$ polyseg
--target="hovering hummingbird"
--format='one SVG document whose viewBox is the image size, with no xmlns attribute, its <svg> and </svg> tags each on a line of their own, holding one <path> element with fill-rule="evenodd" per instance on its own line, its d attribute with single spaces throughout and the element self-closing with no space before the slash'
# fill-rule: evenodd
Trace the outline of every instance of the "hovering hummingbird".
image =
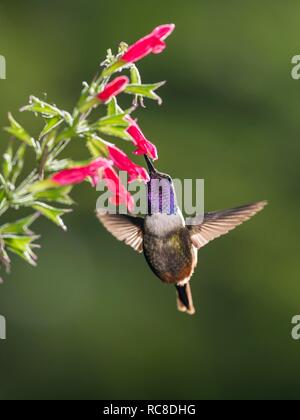
<svg viewBox="0 0 300 420">
<path fill-rule="evenodd" d="M 130 246 L 139 253 L 143 253 L 148 264 L 152 271 L 162 282 L 175 285 L 177 293 L 177 307 L 179 311 L 191 314 L 195 313 L 190 285 L 190 281 L 196 266 L 198 250 L 214 239 L 227 233 L 253 216 L 264 208 L 267 202 L 262 201 L 222 211 L 205 213 L 202 223 L 194 225 L 187 225 L 177 204 L 174 185 L 171 177 L 156 170 L 151 160 L 145 155 L 150 177 L 150 180 L 147 184 L 148 212 L 145 218 L 119 214 L 111 214 L 104 210 L 97 210 L 97 215 L 99 219 L 110 233 L 119 240 Z M 154 181 L 159 181 L 161 188 L 153 188 Z"/>
</svg>

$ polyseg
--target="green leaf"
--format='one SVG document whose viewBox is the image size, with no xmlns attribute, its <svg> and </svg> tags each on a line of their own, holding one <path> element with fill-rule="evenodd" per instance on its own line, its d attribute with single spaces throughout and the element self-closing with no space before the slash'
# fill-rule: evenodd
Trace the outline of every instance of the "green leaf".
<svg viewBox="0 0 300 420">
<path fill-rule="evenodd" d="M 1 237 L 0 240 L 0 265 L 2 265 L 5 269 L 7 273 L 10 271 L 10 262 L 11 262 L 9 257 L 5 249 L 5 243 L 3 239 Z"/>
<path fill-rule="evenodd" d="M 59 160 L 52 160 L 48 161 L 45 167 L 45 168 L 47 171 L 48 172 L 56 172 L 64 169 L 70 167 L 72 161 L 69 159 L 63 159 Z"/>
<path fill-rule="evenodd" d="M 95 158 L 99 156 L 99 151 L 97 145 L 95 145 L 93 141 L 89 140 L 86 143 L 86 145 L 91 155 L 91 156 Z"/>
<path fill-rule="evenodd" d="M 111 116 L 124 113 L 121 107 L 118 105 L 116 97 L 113 97 L 108 104 L 107 109 L 107 116 Z"/>
<path fill-rule="evenodd" d="M 12 145 L 10 142 L 9 144 L 6 151 L 3 155 L 2 172 L 5 179 L 8 179 L 10 175 L 13 168 L 13 150 Z"/>
<path fill-rule="evenodd" d="M 34 196 L 35 199 L 40 200 L 51 202 L 56 202 L 61 204 L 70 205 L 74 204 L 74 202 L 70 196 L 68 195 L 71 191 L 72 190 L 72 186 L 65 186 L 67 187 L 62 187 L 50 189 L 51 190 L 42 191 L 35 193 Z"/>
<path fill-rule="evenodd" d="M 150 99 L 157 100 L 161 105 L 162 101 L 161 98 L 155 93 L 155 89 L 156 91 L 157 89 L 165 84 L 165 81 L 153 84 L 131 84 L 127 86 L 124 92 L 128 94 L 137 95 L 149 98 Z"/>
<path fill-rule="evenodd" d="M 30 230 L 28 229 L 31 224 L 37 219 L 39 215 L 38 213 L 35 213 L 31 215 L 16 221 L 17 222 L 8 223 L 0 227 L 0 235 L 7 234 L 31 234 Z"/>
<path fill-rule="evenodd" d="M 72 127 L 66 127 L 58 134 L 54 142 L 52 143 L 55 145 L 59 144 L 61 142 L 71 138 L 77 134 L 75 129 Z"/>
<path fill-rule="evenodd" d="M 120 138 L 126 140 L 131 140 L 131 138 L 129 134 L 125 131 L 127 127 L 111 126 L 104 126 L 98 128 L 99 131 L 107 135 Z"/>
<path fill-rule="evenodd" d="M 41 139 L 51 131 L 56 128 L 64 121 L 61 117 L 57 116 L 54 117 L 47 120 L 45 126 L 40 134 L 39 139 Z"/>
<path fill-rule="evenodd" d="M 99 127 L 108 126 L 114 126 L 127 127 L 130 125 L 129 124 L 125 119 L 125 117 L 129 114 L 125 113 L 120 113 L 122 114 L 117 114 L 104 117 L 99 120 L 96 125 Z"/>
<path fill-rule="evenodd" d="M 72 125 L 73 127 L 73 122 L 74 122 L 73 118 L 69 112 L 62 110 L 64 111 L 61 111 L 62 116 L 67 124 L 71 127 Z"/>
<path fill-rule="evenodd" d="M 22 112 L 25 111 L 35 112 L 34 113 L 40 114 L 45 118 L 49 118 L 58 117 L 62 118 L 70 125 L 72 125 L 73 121 L 72 116 L 67 112 L 63 110 L 61 110 L 54 105 L 52 105 L 46 102 L 41 100 L 35 96 L 31 96 L 29 102 L 29 104 L 19 110 Z"/>
<path fill-rule="evenodd" d="M 6 197 L 2 197 L 0 201 L 0 216 L 6 212 L 9 208 L 9 203 Z M 3 191 L 2 189 L 1 194 Z"/>
<path fill-rule="evenodd" d="M 49 154 L 49 158 L 50 158 L 53 160 L 67 147 L 71 140 L 72 139 L 69 138 L 62 140 L 58 143 L 56 145 L 51 151 Z"/>
<path fill-rule="evenodd" d="M 132 84 L 141 85 L 141 77 L 138 68 L 134 65 L 132 65 L 131 69 L 130 67 L 131 82 Z"/>
<path fill-rule="evenodd" d="M 36 147 L 35 141 L 34 140 L 25 130 L 14 118 L 11 113 L 8 113 L 8 118 L 10 122 L 10 127 L 6 127 L 3 129 L 18 139 L 25 142 L 27 144 L 32 147 Z"/>
<path fill-rule="evenodd" d="M 24 163 L 24 157 L 26 149 L 26 145 L 22 143 L 15 154 L 13 161 L 13 166 L 11 176 L 12 183 L 15 184 L 17 180 L 23 169 Z"/>
<path fill-rule="evenodd" d="M 97 136 L 90 136 L 92 137 L 88 137 L 88 139 L 86 145 L 91 154 L 94 158 L 96 158 L 102 155 L 107 156 L 107 148 L 103 142 L 102 139 Z"/>
<path fill-rule="evenodd" d="M 31 184 L 32 184 L 37 181 L 38 177 L 38 174 L 36 169 L 34 169 L 17 187 L 14 192 L 15 193 L 27 193 L 30 189 Z"/>
<path fill-rule="evenodd" d="M 37 258 L 32 249 L 38 245 L 32 244 L 33 241 L 39 238 L 39 236 L 33 235 L 8 235 L 3 237 L 4 243 L 8 250 L 18 255 L 25 260 L 31 265 L 36 266 L 36 260 Z"/>
<path fill-rule="evenodd" d="M 83 82 L 83 88 L 81 92 L 80 97 L 75 108 L 73 115 L 74 119 L 75 119 L 80 115 L 80 111 L 79 111 L 86 102 L 89 96 L 95 96 L 98 85 L 95 78 L 94 79 L 89 86 L 88 82 Z"/>
<path fill-rule="evenodd" d="M 50 179 L 46 179 L 44 180 L 38 181 L 34 183 L 28 187 L 28 191 L 34 194 L 40 192 L 45 191 L 49 189 L 55 188 L 58 186 Z"/>
<path fill-rule="evenodd" d="M 107 115 L 110 116 L 118 114 L 118 108 L 117 101 L 115 97 L 113 97 L 109 102 L 107 106 Z"/>
<path fill-rule="evenodd" d="M 28 111 L 41 114 L 46 118 L 50 118 L 59 116 L 60 117 L 62 116 L 61 111 L 55 106 L 45 102 L 34 96 L 30 96 L 29 103 L 29 104 L 25 106 L 20 109 L 21 112 L 26 111 Z"/>
<path fill-rule="evenodd" d="M 0 204 L 3 199 L 4 199 L 5 195 L 5 191 L 2 185 L 0 188 Z"/>
<path fill-rule="evenodd" d="M 70 209 L 61 209 L 55 208 L 47 204 L 40 202 L 36 202 L 32 207 L 43 215 L 64 230 L 67 230 L 66 226 L 61 218 L 61 216 L 67 213 L 73 211 Z"/>
</svg>

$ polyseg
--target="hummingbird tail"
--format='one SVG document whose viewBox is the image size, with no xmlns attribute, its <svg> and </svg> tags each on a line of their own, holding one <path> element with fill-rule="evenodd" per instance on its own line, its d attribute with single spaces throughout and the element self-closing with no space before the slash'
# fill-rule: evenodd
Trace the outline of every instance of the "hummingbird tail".
<svg viewBox="0 0 300 420">
<path fill-rule="evenodd" d="M 185 312 L 191 315 L 195 314 L 195 309 L 193 303 L 191 289 L 189 281 L 188 283 L 182 286 L 178 285 L 175 286 L 177 291 L 177 307 L 180 312 Z"/>
</svg>

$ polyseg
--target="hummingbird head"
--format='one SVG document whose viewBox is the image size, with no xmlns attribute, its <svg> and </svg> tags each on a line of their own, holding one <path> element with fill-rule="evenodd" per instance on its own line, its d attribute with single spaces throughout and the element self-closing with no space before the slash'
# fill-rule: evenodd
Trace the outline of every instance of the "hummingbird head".
<svg viewBox="0 0 300 420">
<path fill-rule="evenodd" d="M 148 211 L 149 215 L 157 213 L 162 213 L 170 215 L 177 213 L 177 207 L 175 191 L 173 181 L 170 175 L 157 171 L 152 162 L 150 158 L 146 155 L 144 155 L 148 168 L 150 180 L 147 184 L 148 204 Z"/>
</svg>

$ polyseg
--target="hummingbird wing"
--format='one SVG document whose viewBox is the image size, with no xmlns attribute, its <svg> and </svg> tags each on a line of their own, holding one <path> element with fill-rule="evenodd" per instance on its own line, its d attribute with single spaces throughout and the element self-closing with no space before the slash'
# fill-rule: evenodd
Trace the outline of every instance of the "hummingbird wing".
<svg viewBox="0 0 300 420">
<path fill-rule="evenodd" d="M 114 214 L 110 214 L 103 210 L 98 210 L 96 214 L 98 218 L 107 230 L 117 239 L 124 242 L 135 250 L 140 253 L 143 252 L 143 229 L 144 219 L 139 217 L 129 216 L 131 215 Z"/>
<path fill-rule="evenodd" d="M 267 201 L 263 201 L 254 203 L 235 208 L 222 211 L 212 212 L 204 214 L 204 219 L 202 223 L 198 225 L 193 225 L 187 226 L 190 232 L 192 242 L 195 247 L 199 249 L 214 239 L 226 234 L 242 223 L 248 220 L 267 205 Z"/>
</svg>

